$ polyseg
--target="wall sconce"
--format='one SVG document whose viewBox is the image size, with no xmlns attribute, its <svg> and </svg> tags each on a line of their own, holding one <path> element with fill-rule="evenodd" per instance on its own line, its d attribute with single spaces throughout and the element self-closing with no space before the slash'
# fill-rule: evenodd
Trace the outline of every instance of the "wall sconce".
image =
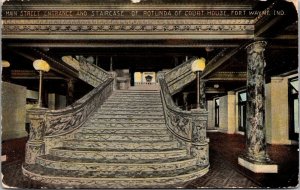
<svg viewBox="0 0 300 190">
<path fill-rule="evenodd" d="M 39 71 L 39 90 L 38 107 L 41 108 L 42 106 L 42 76 L 43 72 L 47 72 L 51 69 L 50 68 L 49 64 L 45 61 L 41 59 L 40 59 L 33 61 L 33 66 L 35 70 Z"/>
<path fill-rule="evenodd" d="M 192 72 L 195 72 L 197 76 L 197 94 L 196 92 L 197 96 L 197 105 L 196 109 L 200 109 L 200 72 L 203 72 L 205 68 L 205 62 L 206 62 L 205 58 L 202 57 L 202 58 L 197 59 L 192 63 L 191 68 Z"/>
</svg>

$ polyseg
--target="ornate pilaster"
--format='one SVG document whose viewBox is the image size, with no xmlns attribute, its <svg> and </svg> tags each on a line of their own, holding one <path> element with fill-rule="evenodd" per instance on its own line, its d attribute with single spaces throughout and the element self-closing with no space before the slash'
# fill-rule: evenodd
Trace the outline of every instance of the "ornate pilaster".
<svg viewBox="0 0 300 190">
<path fill-rule="evenodd" d="M 266 45 L 266 42 L 262 41 L 258 41 L 250 44 L 246 47 L 247 53 L 247 110 L 246 133 L 246 150 L 244 155 L 239 158 L 239 164 L 240 164 L 256 173 L 277 173 L 277 165 L 273 164 L 269 158 L 266 151 L 266 140 L 265 117 L 265 74 L 264 70 L 265 66 L 265 62 L 264 53 Z"/>
<path fill-rule="evenodd" d="M 30 132 L 28 141 L 26 144 L 26 148 L 25 163 L 30 164 L 34 164 L 37 157 L 45 154 L 45 144 L 44 140 L 45 130 L 44 115 L 47 110 L 46 108 L 38 108 L 29 110 L 28 111 L 30 122 Z"/>
</svg>

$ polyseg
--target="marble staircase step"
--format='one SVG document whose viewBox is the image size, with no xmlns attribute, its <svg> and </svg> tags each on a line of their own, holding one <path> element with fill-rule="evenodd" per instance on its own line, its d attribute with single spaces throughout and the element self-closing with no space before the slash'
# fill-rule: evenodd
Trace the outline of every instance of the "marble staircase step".
<svg viewBox="0 0 300 190">
<path fill-rule="evenodd" d="M 121 119 L 136 120 L 147 119 L 164 120 L 164 118 L 161 114 L 161 116 L 155 115 L 152 116 L 148 115 L 134 115 L 124 114 L 120 115 L 114 114 L 107 115 L 109 114 L 93 114 L 95 115 L 91 116 L 90 120 L 99 119 Z"/>
<path fill-rule="evenodd" d="M 108 98 L 148 98 L 161 99 L 161 97 L 160 93 L 156 93 L 158 94 L 113 94 Z"/>
<path fill-rule="evenodd" d="M 92 118 L 86 123 L 121 123 L 144 124 L 151 123 L 156 124 L 160 124 L 165 123 L 165 120 L 162 118 Z"/>
<path fill-rule="evenodd" d="M 130 115 L 143 116 L 150 116 L 148 117 L 157 116 L 164 116 L 164 115 L 162 110 L 153 110 L 149 111 L 149 109 L 147 110 L 118 110 L 104 109 L 100 109 L 96 111 L 95 110 L 94 114 L 107 115 L 112 115 L 110 114 L 119 115 L 127 115 L 132 116 Z"/>
<path fill-rule="evenodd" d="M 108 106 L 102 105 L 100 109 L 96 110 L 98 111 L 102 110 L 104 111 L 108 110 L 109 111 L 148 111 L 150 113 L 158 111 L 161 112 L 163 111 L 163 107 L 161 106 L 157 107 L 157 106 L 127 106 Z"/>
<path fill-rule="evenodd" d="M 153 110 L 160 109 L 158 110 L 163 110 L 163 109 L 162 105 L 140 105 L 124 104 L 104 104 L 101 106 L 101 110 L 103 107 L 104 109 L 117 110 L 122 110 L 126 109 L 131 110 L 140 110 L 138 109 L 145 110 L 149 110 L 151 112 Z"/>
<path fill-rule="evenodd" d="M 158 90 L 133 90 L 135 91 L 129 90 L 117 90 L 112 93 L 114 94 L 158 94 L 161 92 Z"/>
<path fill-rule="evenodd" d="M 130 97 L 118 96 L 111 96 L 106 100 L 109 101 L 134 101 L 138 102 L 145 101 L 151 101 L 149 102 L 156 101 L 161 102 L 161 97 L 159 96 L 155 96 L 151 97 L 143 96 Z"/>
<path fill-rule="evenodd" d="M 147 101 L 141 102 L 130 101 L 124 102 L 126 101 L 120 102 L 111 102 L 108 101 L 104 102 L 103 106 L 138 106 L 142 107 L 146 106 L 153 107 L 162 107 L 162 103 L 160 102 L 145 102 Z"/>
<path fill-rule="evenodd" d="M 137 134 L 126 133 L 120 134 L 111 134 L 91 133 L 85 133 L 79 132 L 75 134 L 75 139 L 82 140 L 92 140 L 97 141 L 95 140 L 104 141 L 110 141 L 114 140 L 119 141 L 145 141 L 149 142 L 156 141 L 171 141 L 172 139 L 169 134 L 143 134 L 145 133 Z"/>
<path fill-rule="evenodd" d="M 173 141 L 153 142 L 130 141 L 126 142 L 122 141 L 92 141 L 73 139 L 75 140 L 69 140 L 63 141 L 63 146 L 75 149 L 78 148 L 84 149 L 85 148 L 92 148 L 96 150 L 160 150 L 175 149 L 179 147 L 179 142 Z"/>
<path fill-rule="evenodd" d="M 66 158 L 85 159 L 88 158 L 98 159 L 117 160 L 125 160 L 132 161 L 132 162 L 136 160 L 153 160 L 173 158 L 179 158 L 186 157 L 187 155 L 187 151 L 182 149 L 162 150 L 127 150 L 129 151 L 123 150 L 118 150 L 98 151 L 100 150 L 90 148 L 86 149 L 78 149 L 80 148 L 73 149 L 65 147 L 59 147 L 57 148 L 53 148 L 49 150 L 49 154 L 53 156 L 61 157 Z"/>
<path fill-rule="evenodd" d="M 153 128 L 151 127 L 158 128 L 166 128 L 165 123 L 165 122 L 147 123 L 126 123 L 122 122 L 116 123 L 112 123 L 94 122 L 89 121 L 84 124 L 84 127 L 99 128 L 120 128 L 122 127 L 127 128 L 131 127 L 136 128 L 142 127 L 140 128 L 148 128 L 146 127 Z"/>
<path fill-rule="evenodd" d="M 157 134 L 158 135 L 163 134 L 165 135 L 170 134 L 168 130 L 165 128 L 145 128 L 141 127 L 137 128 L 130 127 L 124 128 L 126 127 L 112 128 L 104 128 L 86 127 L 82 127 L 81 132 L 81 133 L 85 133 L 104 134 L 142 134 L 146 134 L 153 135 Z"/>
<path fill-rule="evenodd" d="M 133 172 L 141 172 L 139 171 L 148 172 L 158 172 L 186 168 L 196 164 L 196 158 L 173 159 L 161 160 L 156 160 L 155 162 L 151 161 L 143 160 L 145 162 L 136 162 L 132 163 L 125 160 L 119 161 L 113 160 L 113 162 L 108 160 L 84 159 L 67 159 L 53 156 L 49 155 L 44 155 L 37 158 L 37 162 L 35 163 L 42 165 L 43 167 L 64 170 L 68 170 L 91 171 L 97 171 L 101 173 L 107 174 L 110 172 L 112 173 L 124 171 Z"/>
<path fill-rule="evenodd" d="M 180 186 L 187 182 L 192 180 L 198 177 L 202 176 L 208 172 L 208 167 L 193 166 L 186 168 L 171 171 L 159 172 L 129 172 L 125 171 L 114 174 L 111 173 L 107 174 L 100 173 L 96 171 L 81 171 L 61 170 L 46 168 L 38 164 L 32 165 L 23 164 L 23 173 L 31 178 L 42 182 L 46 184 L 56 184 L 56 187 L 71 188 L 166 188 L 170 188 L 176 186 Z"/>
<path fill-rule="evenodd" d="M 108 98 L 108 100 L 118 100 L 122 99 L 127 100 L 144 100 L 153 101 L 151 100 L 156 101 L 161 101 L 161 96 L 159 95 L 113 95 Z"/>
</svg>

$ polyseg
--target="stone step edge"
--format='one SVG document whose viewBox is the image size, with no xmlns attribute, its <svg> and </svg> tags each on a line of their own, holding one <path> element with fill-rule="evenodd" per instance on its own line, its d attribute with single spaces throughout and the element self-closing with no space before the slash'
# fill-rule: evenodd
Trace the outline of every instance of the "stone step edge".
<svg viewBox="0 0 300 190">
<path fill-rule="evenodd" d="M 134 117 L 129 117 L 123 116 L 126 114 L 120 115 L 122 116 L 111 114 L 106 114 L 106 116 L 107 116 L 111 115 L 115 117 L 111 118 L 107 117 L 103 117 L 103 115 L 99 115 L 98 114 L 91 116 L 92 119 L 96 119 L 100 118 L 107 119 L 164 119 L 164 117 L 160 116 L 150 116 L 144 117 L 143 115 L 137 116 L 132 114 L 133 116 Z"/>
<path fill-rule="evenodd" d="M 179 142 L 172 140 L 168 141 L 164 141 L 158 142 L 160 141 L 154 142 L 150 142 L 146 141 L 146 142 L 137 141 L 129 140 L 131 141 L 126 141 L 110 140 L 105 141 L 91 140 L 84 140 L 74 139 L 70 139 L 68 140 L 64 140 L 61 142 L 67 142 L 72 141 L 76 142 L 74 141 L 78 142 L 82 141 L 83 142 L 100 142 L 98 143 L 103 142 L 118 143 L 131 143 L 135 144 L 133 143 L 140 144 L 144 143 L 149 144 L 147 143 L 156 144 L 162 144 L 173 143 L 177 143 Z"/>
<path fill-rule="evenodd" d="M 130 111 L 127 111 L 129 110 L 123 112 L 122 110 L 118 111 L 116 110 L 111 112 L 116 112 L 114 113 L 108 113 L 104 110 L 101 111 L 103 112 L 99 111 L 94 112 L 94 115 L 93 116 L 98 114 L 107 115 L 129 115 L 144 116 L 164 116 L 164 114 L 162 113 L 157 112 L 147 113 L 130 113 Z M 130 110 L 133 111 L 135 110 Z M 126 113 L 127 112 L 129 113 Z"/>
<path fill-rule="evenodd" d="M 108 134 L 112 136 L 131 136 L 132 138 L 132 136 L 136 137 L 134 136 L 141 137 L 151 137 L 155 136 L 160 137 L 170 137 L 168 136 L 172 134 L 171 133 L 169 134 L 142 134 L 144 133 L 140 134 L 136 133 L 137 134 L 129 133 L 116 133 L 118 134 L 114 133 L 98 133 L 88 132 L 84 132 L 80 131 L 82 132 L 77 132 L 76 134 L 92 135 L 102 136 L 103 135 L 108 135 Z"/>
<path fill-rule="evenodd" d="M 191 175 L 197 175 L 194 177 L 200 177 L 206 174 L 209 170 L 210 165 L 207 166 L 199 168 L 198 168 L 196 168 L 200 170 L 196 170 L 196 169 L 190 171 L 190 173 L 185 173 L 180 175 L 163 177 L 156 177 L 158 176 L 152 177 L 136 177 L 128 178 L 130 177 L 125 178 L 123 177 L 119 177 L 111 178 L 113 177 L 107 178 L 102 178 L 98 177 L 94 178 L 90 177 L 91 178 L 83 177 L 69 177 L 57 176 L 47 175 L 48 178 L 63 179 L 72 179 L 76 180 L 80 179 L 87 180 L 100 180 L 100 181 L 104 179 L 107 180 L 117 181 L 124 180 L 129 181 L 136 180 L 140 181 L 149 180 L 171 179 L 176 178 L 180 176 L 183 177 L 187 177 Z M 23 174 L 27 174 L 26 173 L 35 175 L 36 176 L 45 177 L 46 175 L 37 174 L 30 171 L 25 168 L 26 166 L 22 165 L 22 168 Z"/>
<path fill-rule="evenodd" d="M 80 162 L 85 160 L 81 159 L 72 159 L 72 162 L 70 163 L 76 164 L 80 164 L 89 165 L 100 164 L 98 165 L 104 164 L 108 166 L 145 166 L 158 166 L 162 164 L 167 165 L 171 165 L 183 163 L 188 162 L 193 162 L 197 160 L 196 158 L 188 158 L 181 160 L 169 161 L 168 159 L 164 160 L 159 160 L 162 162 L 144 163 L 124 163 L 120 162 L 116 163 L 98 162 Z M 61 161 L 53 160 L 41 157 L 37 157 L 37 159 L 41 160 L 45 160 L 51 162 L 69 163 L 71 162 L 65 161 Z M 76 161 L 73 160 L 78 160 L 78 162 Z M 47 156 L 46 154 L 45 156 Z M 146 161 L 145 159 L 144 161 Z"/>
<path fill-rule="evenodd" d="M 99 129 L 100 130 L 147 130 L 145 131 L 152 130 L 164 130 L 168 131 L 169 130 L 165 127 L 114 127 L 116 128 L 108 127 L 82 127 L 81 130 L 86 129 L 91 130 L 95 130 Z"/>
<path fill-rule="evenodd" d="M 144 111 L 148 111 L 150 112 L 154 110 L 157 110 L 162 112 L 163 111 L 163 107 L 154 107 L 150 108 L 153 110 L 149 110 L 149 107 L 137 107 L 139 108 L 135 107 L 120 107 L 111 109 L 113 108 L 106 106 L 105 107 L 101 106 L 101 108 L 96 111 L 100 110 L 99 111 L 103 110 L 116 111 L 135 111 L 139 110 Z"/>
<path fill-rule="evenodd" d="M 107 150 L 101 151 L 101 153 L 108 154 L 115 154 L 113 153 L 121 154 L 119 153 L 126 154 L 131 154 L 129 153 L 136 154 L 153 154 L 170 153 L 175 153 L 173 152 L 182 153 L 186 153 L 186 150 L 184 149 L 173 149 L 169 150 L 163 150 L 145 151 L 139 151 L 141 150 L 136 151 L 120 150 L 121 151 L 116 150 L 106 151 Z M 72 149 L 68 149 L 68 147 L 60 147 L 58 148 L 53 148 L 49 151 L 62 151 L 79 152 L 99 152 L 99 149 L 85 148 L 75 149 L 77 150 Z"/>
<path fill-rule="evenodd" d="M 85 124 L 93 123 L 94 125 L 94 123 L 102 125 L 100 124 L 148 124 L 150 123 L 133 122 L 128 122 L 130 123 L 126 122 L 115 121 L 111 122 L 113 121 L 109 122 L 95 121 L 87 121 Z M 150 124 L 163 124 L 165 125 L 165 122 L 151 122 Z"/>
<path fill-rule="evenodd" d="M 116 90 L 112 92 L 115 93 L 119 93 L 123 94 L 128 93 L 158 93 L 161 91 L 159 90 Z"/>
</svg>

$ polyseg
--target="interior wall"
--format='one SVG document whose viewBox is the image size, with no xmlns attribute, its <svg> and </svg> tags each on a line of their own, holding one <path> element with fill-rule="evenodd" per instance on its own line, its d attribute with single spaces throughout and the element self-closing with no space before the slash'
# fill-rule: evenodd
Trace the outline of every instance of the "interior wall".
<svg viewBox="0 0 300 190">
<path fill-rule="evenodd" d="M 26 87 L 6 82 L 2 82 L 2 90 L 1 94 L 2 98 L 2 122 L 1 120 L 2 126 L 2 140 L 14 139 L 23 137 L 27 137 L 27 133 L 25 129 L 26 113 Z"/>
<path fill-rule="evenodd" d="M 267 110 L 270 114 L 271 115 L 267 115 L 266 120 L 267 138 L 267 142 L 273 144 L 291 144 L 291 140 L 289 140 L 289 118 L 288 95 L 288 81 L 289 77 L 272 77 L 271 79 L 270 90 L 269 94 L 270 99 L 267 105 L 266 112 Z"/>
<path fill-rule="evenodd" d="M 214 127 L 214 114 L 213 116 L 214 110 L 214 102 L 213 100 L 209 100 L 207 101 L 208 117 L 208 129 L 213 129 Z"/>
<path fill-rule="evenodd" d="M 237 131 L 235 130 L 236 124 L 236 99 L 235 92 L 233 91 L 229 91 L 227 97 L 228 100 L 227 101 L 228 116 L 227 119 L 228 119 L 227 123 L 227 133 L 232 134 L 233 134 Z"/>
<path fill-rule="evenodd" d="M 219 103 L 220 101 L 219 106 L 219 131 L 222 132 L 227 133 L 228 127 L 228 108 L 227 110 L 228 101 L 227 96 L 223 96 L 219 98 Z"/>
</svg>

